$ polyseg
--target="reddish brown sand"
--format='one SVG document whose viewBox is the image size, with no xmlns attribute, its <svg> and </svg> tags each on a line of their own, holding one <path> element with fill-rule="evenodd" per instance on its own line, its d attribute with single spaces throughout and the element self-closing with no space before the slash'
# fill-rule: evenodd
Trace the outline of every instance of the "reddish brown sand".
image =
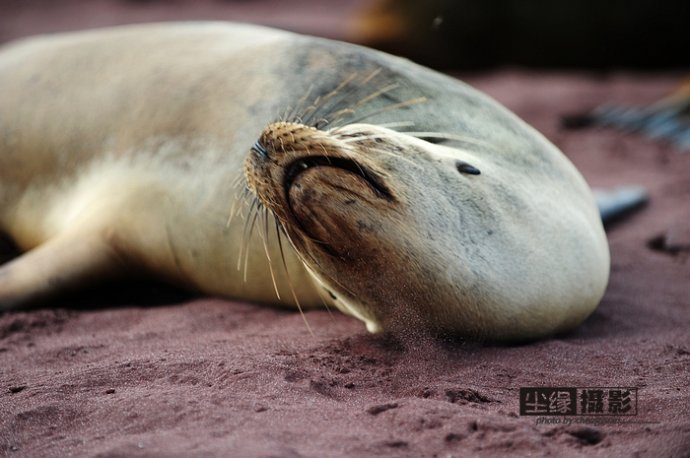
<svg viewBox="0 0 690 458">
<path fill-rule="evenodd" d="M 464 78 L 509 106 L 563 149 L 594 187 L 642 184 L 652 193 L 649 207 L 609 229 L 612 258 L 611 284 L 599 309 L 574 333 L 530 344 L 506 346 L 440 341 L 413 335 L 393 337 L 367 335 L 361 323 L 335 312 L 318 311 L 305 314 L 316 335 L 310 336 L 299 314 L 218 299 L 165 299 L 163 306 L 141 307 L 135 293 L 106 309 L 97 306 L 107 299 L 94 295 L 88 308 L 39 310 L 0 316 L 0 456 L 314 456 L 601 456 L 690 456 L 690 247 L 673 254 L 648 248 L 648 241 L 662 235 L 690 244 L 690 156 L 638 136 L 606 130 L 562 131 L 559 116 L 588 109 L 605 101 L 645 104 L 665 94 L 679 79 L 679 75 L 593 77 L 585 74 L 552 74 L 503 71 Z M 519 417 L 518 388 L 532 386 L 573 387 L 638 387 L 638 415 L 607 425 L 584 417 L 581 424 L 536 424 L 535 417 Z"/>
</svg>

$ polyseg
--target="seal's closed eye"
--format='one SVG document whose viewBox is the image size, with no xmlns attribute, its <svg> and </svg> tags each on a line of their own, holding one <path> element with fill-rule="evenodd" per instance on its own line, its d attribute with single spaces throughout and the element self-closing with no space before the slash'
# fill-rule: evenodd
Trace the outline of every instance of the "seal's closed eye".
<svg viewBox="0 0 690 458">
<path fill-rule="evenodd" d="M 352 160 L 338 157 L 318 156 L 309 156 L 309 157 L 298 159 L 292 162 L 287 168 L 284 178 L 284 184 L 285 192 L 288 193 L 291 186 L 295 179 L 299 174 L 312 167 L 323 166 L 339 168 L 350 172 L 363 178 L 379 196 L 390 201 L 394 200 L 393 195 L 383 182 L 373 173 L 363 166 Z"/>
<path fill-rule="evenodd" d="M 459 172 L 465 174 L 475 175 L 479 175 L 481 174 L 480 170 L 470 164 L 463 161 L 456 161 L 456 167 Z"/>
</svg>

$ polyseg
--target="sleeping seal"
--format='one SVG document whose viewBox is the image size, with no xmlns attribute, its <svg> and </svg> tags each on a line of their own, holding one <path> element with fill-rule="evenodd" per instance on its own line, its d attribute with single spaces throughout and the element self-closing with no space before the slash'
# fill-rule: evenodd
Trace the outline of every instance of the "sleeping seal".
<svg viewBox="0 0 690 458">
<path fill-rule="evenodd" d="M 138 272 L 157 276 L 200 292 L 251 301 L 306 308 L 331 305 L 362 320 L 369 331 L 421 330 L 485 339 L 532 339 L 573 328 L 586 318 L 600 301 L 608 280 L 609 257 L 606 239 L 593 197 L 582 177 L 557 148 L 499 104 L 456 80 L 395 57 L 361 47 L 254 26 L 218 23 L 140 25 L 35 38 L 8 45 L 0 53 L 0 228 L 24 253 L 0 268 L 0 308 L 8 309 L 30 304 L 95 279 Z"/>
</svg>

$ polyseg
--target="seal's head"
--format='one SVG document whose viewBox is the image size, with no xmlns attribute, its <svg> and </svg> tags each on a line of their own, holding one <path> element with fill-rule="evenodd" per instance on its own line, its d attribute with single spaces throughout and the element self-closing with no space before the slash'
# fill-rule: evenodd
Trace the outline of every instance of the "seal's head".
<svg viewBox="0 0 690 458">
<path fill-rule="evenodd" d="M 264 206 L 271 210 L 310 271 L 336 298 L 335 303 L 344 310 L 364 320 L 370 330 L 409 328 L 458 329 L 458 323 L 466 323 L 463 330 L 476 332 L 481 323 L 473 310 L 457 305 L 473 294 L 467 282 L 473 275 L 456 238 L 466 221 L 476 218 L 477 204 L 481 199 L 476 190 L 470 191 L 481 178 L 478 158 L 382 127 L 365 124 L 355 124 L 324 131 L 296 123 L 280 122 L 269 125 L 262 133 L 246 160 L 245 173 L 249 186 Z M 461 202 L 469 200 L 473 202 L 468 210 Z M 453 309 L 453 319 L 448 319 L 449 309 Z"/>
<path fill-rule="evenodd" d="M 520 339 L 541 337 L 574 327 L 587 317 L 602 298 L 608 271 L 607 251 L 599 220 L 586 187 L 572 167 L 551 145 L 543 144 L 554 160 L 564 163 L 559 169 L 535 166 L 517 157 L 481 146 L 452 148 L 376 125 L 353 124 L 326 130 L 288 122 L 277 122 L 265 128 L 244 163 L 248 187 L 274 215 L 309 271 L 330 292 L 338 308 L 365 321 L 369 330 L 424 330 L 490 339 Z"/>
</svg>

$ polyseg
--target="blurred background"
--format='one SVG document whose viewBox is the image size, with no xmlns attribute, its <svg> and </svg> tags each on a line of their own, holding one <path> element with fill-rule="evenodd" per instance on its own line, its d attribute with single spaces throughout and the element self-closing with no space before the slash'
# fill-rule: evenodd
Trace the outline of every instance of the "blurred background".
<svg viewBox="0 0 690 458">
<path fill-rule="evenodd" d="M 409 57 L 416 61 L 445 70 L 484 69 L 507 65 L 543 68 L 633 69 L 686 68 L 690 66 L 690 34 L 686 31 L 690 20 L 690 2 L 682 0 L 351 0 L 32 0 L 0 0 L 0 42 L 32 34 L 98 27 L 128 23 L 181 20 L 228 20 L 257 23 L 299 32 L 360 43 Z"/>
</svg>

